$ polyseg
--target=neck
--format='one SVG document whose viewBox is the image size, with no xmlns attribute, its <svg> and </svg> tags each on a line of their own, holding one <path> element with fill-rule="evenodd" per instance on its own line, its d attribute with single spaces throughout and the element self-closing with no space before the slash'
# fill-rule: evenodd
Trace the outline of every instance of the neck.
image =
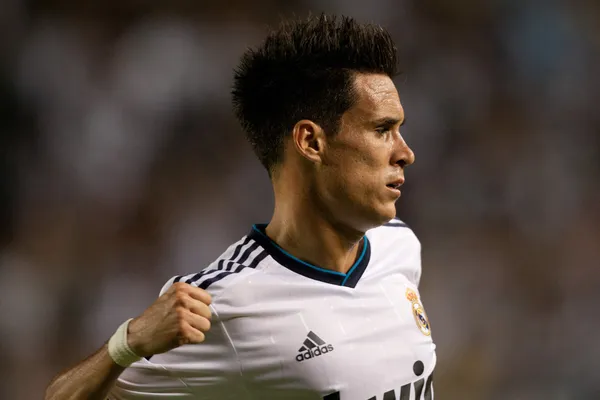
<svg viewBox="0 0 600 400">
<path fill-rule="evenodd" d="M 283 202 L 276 190 L 274 214 L 266 229 L 267 235 L 281 247 L 288 252 L 296 257 L 319 267 L 343 273 L 347 273 L 355 261 L 362 246 L 364 233 L 336 223 L 326 218 L 325 213 L 315 208 L 314 203 L 306 196 L 292 195 L 286 196 Z"/>
</svg>

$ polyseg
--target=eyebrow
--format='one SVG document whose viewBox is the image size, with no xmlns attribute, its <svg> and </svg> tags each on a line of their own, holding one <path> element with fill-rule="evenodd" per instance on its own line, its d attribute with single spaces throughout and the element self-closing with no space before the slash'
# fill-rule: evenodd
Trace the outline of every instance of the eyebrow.
<svg viewBox="0 0 600 400">
<path fill-rule="evenodd" d="M 385 117 L 384 118 L 378 119 L 374 121 L 374 124 L 378 126 L 384 126 L 395 125 L 401 122 L 400 121 L 400 120 L 395 118 Z M 401 123 L 400 126 L 403 126 L 406 122 L 406 118 L 403 118 Z"/>
</svg>

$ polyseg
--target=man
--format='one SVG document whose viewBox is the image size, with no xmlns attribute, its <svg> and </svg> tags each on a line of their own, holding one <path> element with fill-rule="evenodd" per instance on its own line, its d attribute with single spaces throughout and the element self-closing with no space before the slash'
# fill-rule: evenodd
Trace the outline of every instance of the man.
<svg viewBox="0 0 600 400">
<path fill-rule="evenodd" d="M 436 361 L 430 327 L 418 293 L 420 274 L 420 245 L 412 231 L 394 217 L 406 166 L 414 163 L 414 155 L 401 136 L 400 127 L 406 118 L 392 79 L 396 69 L 396 50 L 388 32 L 377 26 L 359 24 L 351 19 L 324 16 L 288 23 L 269 35 L 262 46 L 245 54 L 235 75 L 233 105 L 257 156 L 268 172 L 275 192 L 275 209 L 269 225 L 257 225 L 207 268 L 196 274 L 171 278 L 164 287 L 158 300 L 140 316 L 122 325 L 107 344 L 88 359 L 54 379 L 47 391 L 46 399 L 156 399 L 173 398 L 208 399 L 338 399 L 346 400 L 389 399 L 433 399 L 432 374 Z"/>
</svg>

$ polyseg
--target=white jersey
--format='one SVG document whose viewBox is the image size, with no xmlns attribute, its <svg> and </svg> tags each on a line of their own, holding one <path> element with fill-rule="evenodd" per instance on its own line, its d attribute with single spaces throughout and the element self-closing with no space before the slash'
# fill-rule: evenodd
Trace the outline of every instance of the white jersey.
<svg viewBox="0 0 600 400">
<path fill-rule="evenodd" d="M 436 362 L 435 346 L 432 340 L 430 326 L 418 292 L 421 269 L 420 244 L 413 232 L 397 219 L 369 231 L 363 239 L 359 258 L 346 274 L 320 268 L 293 257 L 278 246 L 265 235 L 265 225 L 254 226 L 249 234 L 233 245 L 205 270 L 194 275 L 173 278 L 166 284 L 161 293 L 178 280 L 206 289 L 212 296 L 212 327 L 201 344 L 184 346 L 135 363 L 125 370 L 111 393 L 111 399 L 240 399 L 263 400 L 273 399 L 322 400 L 433 400 L 432 375 Z"/>
</svg>

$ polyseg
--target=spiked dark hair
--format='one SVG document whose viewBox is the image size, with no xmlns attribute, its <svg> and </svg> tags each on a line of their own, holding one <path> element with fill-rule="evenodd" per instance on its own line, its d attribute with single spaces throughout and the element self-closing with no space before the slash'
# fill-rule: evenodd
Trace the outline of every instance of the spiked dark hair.
<svg viewBox="0 0 600 400">
<path fill-rule="evenodd" d="M 360 23 L 351 18 L 322 15 L 316 17 L 285 22 L 276 30 L 271 32 L 261 46 L 247 51 L 242 57 L 239 65 L 235 71 L 232 94 L 234 111 L 246 133 L 249 141 L 263 166 L 271 173 L 274 166 L 282 161 L 284 139 L 299 120 L 307 119 L 319 124 L 329 136 L 337 133 L 342 115 L 353 105 L 355 98 L 353 78 L 356 73 L 380 73 L 393 77 L 397 72 L 397 52 L 390 34 L 380 26 Z"/>
</svg>

